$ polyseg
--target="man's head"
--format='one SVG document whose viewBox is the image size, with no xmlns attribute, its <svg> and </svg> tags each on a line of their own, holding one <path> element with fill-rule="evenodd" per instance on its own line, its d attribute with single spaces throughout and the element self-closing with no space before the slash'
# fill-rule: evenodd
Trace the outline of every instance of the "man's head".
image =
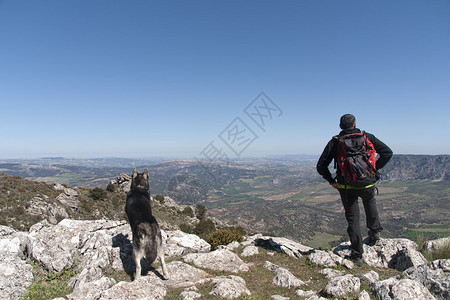
<svg viewBox="0 0 450 300">
<path fill-rule="evenodd" d="M 340 128 L 344 130 L 344 129 L 348 129 L 356 127 L 356 121 L 355 117 L 351 114 L 344 114 L 340 119 Z"/>
</svg>

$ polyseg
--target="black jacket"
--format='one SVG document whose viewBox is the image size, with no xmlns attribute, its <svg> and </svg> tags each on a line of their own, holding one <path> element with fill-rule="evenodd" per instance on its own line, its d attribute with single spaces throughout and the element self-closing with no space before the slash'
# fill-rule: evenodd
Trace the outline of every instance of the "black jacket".
<svg viewBox="0 0 450 300">
<path fill-rule="evenodd" d="M 317 166 L 317 170 L 320 175 L 331 184 L 337 182 L 341 184 L 345 183 L 344 179 L 338 167 L 336 173 L 336 179 L 333 178 L 328 168 L 329 165 L 333 159 L 336 161 L 338 139 L 332 138 L 328 143 L 318 161 Z M 391 158 L 393 154 L 392 150 L 385 144 L 378 139 L 373 135 L 369 133 L 365 132 L 366 137 L 371 141 L 374 147 L 376 152 L 379 156 L 376 162 L 376 169 L 378 170 L 384 167 Z M 357 133 L 362 132 L 357 128 L 348 129 L 342 130 L 338 135 L 341 136 L 352 133 Z"/>
</svg>

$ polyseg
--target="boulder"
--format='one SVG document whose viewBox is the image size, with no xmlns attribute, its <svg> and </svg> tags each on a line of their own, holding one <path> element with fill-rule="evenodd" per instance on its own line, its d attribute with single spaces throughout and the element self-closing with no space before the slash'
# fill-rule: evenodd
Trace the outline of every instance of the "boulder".
<svg viewBox="0 0 450 300">
<path fill-rule="evenodd" d="M 446 247 L 450 246 L 450 237 L 446 237 L 448 238 L 444 238 L 428 241 L 424 243 L 423 249 L 430 252 L 433 252 L 443 248 Z"/>
<path fill-rule="evenodd" d="M 0 299 L 20 299 L 33 281 L 33 267 L 23 260 L 26 241 L 26 233 L 17 231 L 9 227 L 0 225 Z"/>
<path fill-rule="evenodd" d="M 259 250 L 258 247 L 250 245 L 243 249 L 242 253 L 241 254 L 242 257 L 246 257 L 255 255 L 259 254 Z"/>
<path fill-rule="evenodd" d="M 45 201 L 39 197 L 33 197 L 26 205 L 26 211 L 29 215 L 34 216 L 44 217 L 52 224 L 57 224 L 61 220 L 69 217 L 68 213 L 66 212 L 65 208 L 59 205 L 55 202 L 51 203 Z"/>
<path fill-rule="evenodd" d="M 450 259 L 443 259 L 439 260 L 436 260 L 420 266 L 416 268 L 411 268 L 405 271 L 403 274 L 404 277 L 417 281 L 421 283 L 434 295 L 436 299 L 450 299 Z"/>
<path fill-rule="evenodd" d="M 328 282 L 325 288 L 325 293 L 334 297 L 342 297 L 350 293 L 358 293 L 360 290 L 360 279 L 350 274 L 346 274 L 348 275 L 334 277 Z"/>
<path fill-rule="evenodd" d="M 389 278 L 389 279 L 381 281 L 376 282 L 371 285 L 371 291 L 378 299 L 382 300 L 413 299 L 434 300 L 435 298 L 422 284 L 416 281 L 409 279 L 403 279 L 399 280 L 395 278 Z"/>
<path fill-rule="evenodd" d="M 274 237 L 259 235 L 253 235 L 255 236 L 248 237 L 246 242 L 249 243 L 254 244 L 261 247 L 266 249 L 275 251 L 279 253 L 284 253 L 292 257 L 298 258 L 304 255 L 311 253 L 313 250 L 313 248 L 306 246 L 292 240 L 286 238 L 278 237 Z M 243 245 L 246 245 L 244 241 Z"/>
<path fill-rule="evenodd" d="M 110 288 L 101 292 L 100 296 L 96 299 L 102 300 L 111 299 L 130 299 L 151 300 L 155 300 L 164 299 L 167 293 L 167 289 L 164 285 L 162 280 L 155 275 L 153 276 L 142 276 L 132 282 L 126 282 L 122 281 L 114 285 Z"/>
<path fill-rule="evenodd" d="M 226 249 L 220 249 L 207 253 L 190 253 L 183 257 L 184 262 L 190 262 L 199 267 L 204 268 L 220 271 L 228 271 L 233 273 L 244 272 L 249 271 L 249 265 L 244 262 L 234 253 Z"/>
<path fill-rule="evenodd" d="M 188 234 L 178 230 L 175 231 L 162 231 L 163 239 L 165 242 L 165 256 L 170 257 L 184 255 L 190 253 L 203 253 L 211 251 L 211 245 L 196 235 L 192 234 Z"/>
<path fill-rule="evenodd" d="M 238 276 L 231 275 L 226 277 L 217 277 L 212 280 L 212 291 L 209 293 L 212 295 L 216 295 L 220 297 L 230 299 L 237 298 L 244 294 L 251 296 L 251 292 L 247 289 L 245 280 Z"/>
<path fill-rule="evenodd" d="M 279 286 L 285 288 L 297 287 L 305 284 L 305 283 L 293 275 L 290 271 L 286 269 L 276 265 L 268 261 L 266 261 L 264 265 L 265 268 L 276 273 L 276 275 L 273 279 L 273 283 L 277 286 Z"/>
<path fill-rule="evenodd" d="M 308 257 L 311 262 L 316 264 L 319 265 L 327 267 L 335 267 L 339 265 L 341 265 L 346 267 L 351 270 L 354 266 L 353 262 L 349 260 L 343 258 L 329 251 L 318 250 L 314 250 Z"/>
<path fill-rule="evenodd" d="M 64 188 L 64 192 L 57 196 L 56 199 L 57 200 L 65 206 L 69 208 L 73 211 L 77 210 L 79 206 L 80 203 L 78 199 L 78 192 L 75 190 L 71 188 Z"/>
<path fill-rule="evenodd" d="M 406 239 L 382 239 L 375 245 L 370 245 L 367 240 L 363 245 L 364 252 L 363 257 L 364 262 L 373 267 L 384 268 L 393 268 L 402 271 L 414 266 L 416 267 L 427 262 L 423 255 L 417 250 L 417 246 L 413 241 Z M 349 241 L 340 245 L 334 249 L 334 253 L 342 257 L 349 255 L 351 253 Z"/>
<path fill-rule="evenodd" d="M 204 271 L 187 264 L 180 261 L 174 261 L 167 264 L 167 270 L 169 274 L 169 280 L 164 281 L 164 285 L 176 288 L 186 288 L 193 287 L 197 284 L 202 284 L 206 282 L 211 279 L 212 275 Z M 159 273 L 162 274 L 162 270 L 158 269 Z"/>
</svg>

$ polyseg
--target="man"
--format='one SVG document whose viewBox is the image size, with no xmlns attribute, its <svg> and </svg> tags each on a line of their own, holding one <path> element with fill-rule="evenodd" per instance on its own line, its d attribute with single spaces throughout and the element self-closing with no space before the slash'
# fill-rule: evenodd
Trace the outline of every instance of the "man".
<svg viewBox="0 0 450 300">
<path fill-rule="evenodd" d="M 350 239 L 352 253 L 350 257 L 357 265 L 362 266 L 362 261 L 363 245 L 359 219 L 360 219 L 360 212 L 358 202 L 358 198 L 362 199 L 363 204 L 366 216 L 366 224 L 370 241 L 374 245 L 380 238 L 379 232 L 383 229 L 380 223 L 375 197 L 375 187 L 373 183 L 363 187 L 355 187 L 347 184 L 340 168 L 336 168 L 336 178 L 333 178 L 328 168 L 329 165 L 333 159 L 337 162 L 337 157 L 339 138 L 348 134 L 361 133 L 360 129 L 356 128 L 356 120 L 354 116 L 350 114 L 345 114 L 340 119 L 340 127 L 342 130 L 337 137 L 334 137 L 329 141 L 317 163 L 317 171 L 323 178 L 329 182 L 331 186 L 339 191 L 345 211 L 345 216 L 348 223 L 347 231 Z M 392 150 L 373 135 L 369 133 L 364 133 L 368 140 L 372 143 L 374 148 L 379 157 L 376 162 L 376 170 L 383 168 L 393 155 Z"/>
</svg>

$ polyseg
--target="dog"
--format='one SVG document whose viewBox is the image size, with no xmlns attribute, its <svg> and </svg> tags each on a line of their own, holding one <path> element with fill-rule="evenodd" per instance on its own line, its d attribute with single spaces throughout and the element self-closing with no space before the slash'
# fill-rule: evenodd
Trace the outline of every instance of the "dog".
<svg viewBox="0 0 450 300">
<path fill-rule="evenodd" d="M 148 179 L 148 171 L 146 168 L 144 173 L 138 173 L 135 167 L 132 172 L 132 181 L 130 191 L 127 193 L 125 211 L 132 231 L 133 247 L 133 254 L 136 266 L 136 273 L 135 280 L 141 276 L 141 259 L 144 258 L 151 265 L 155 260 L 157 256 L 161 263 L 164 279 L 169 279 L 164 258 L 164 250 L 162 242 L 162 238 L 160 229 L 156 219 L 152 214 L 150 199 L 150 195 Z"/>
</svg>

